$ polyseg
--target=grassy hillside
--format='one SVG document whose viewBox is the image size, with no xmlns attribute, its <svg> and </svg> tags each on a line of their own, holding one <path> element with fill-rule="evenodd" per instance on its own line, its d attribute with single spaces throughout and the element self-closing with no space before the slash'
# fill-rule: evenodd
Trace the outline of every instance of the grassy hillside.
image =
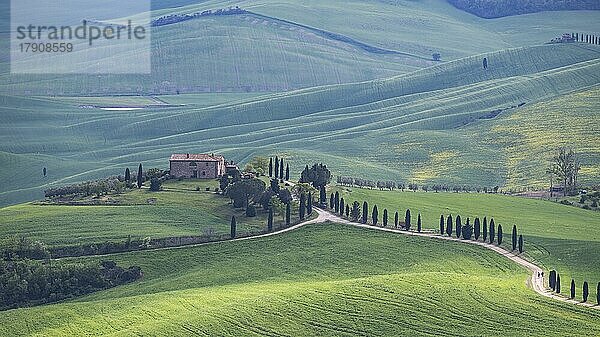
<svg viewBox="0 0 600 337">
<path fill-rule="evenodd" d="M 520 234 L 524 235 L 526 256 L 545 268 L 559 270 L 563 282 L 573 277 L 579 285 L 585 280 L 594 284 L 600 280 L 600 270 L 595 262 L 600 258 L 600 212 L 592 211 L 547 201 L 500 195 L 473 193 L 394 192 L 341 187 L 335 189 L 340 191 L 346 202 L 366 201 L 370 204 L 370 213 L 374 204 L 378 206 L 381 215 L 387 207 L 393 226 L 394 212 L 398 211 L 402 220 L 406 209 L 410 209 L 415 223 L 417 214 L 421 212 L 424 229 L 439 230 L 439 219 L 441 214 L 455 216 L 460 213 L 463 224 L 469 216 L 472 225 L 475 217 L 493 219 L 498 224 L 502 224 L 504 232 L 504 245 L 510 246 L 510 237 L 513 225 L 517 225 Z"/>
<path fill-rule="evenodd" d="M 10 311 L 0 314 L 0 333 L 9 335 L 36 334 L 76 334 L 91 333 L 121 335 L 185 335 L 194 334 L 231 336 L 276 335 L 345 335 L 394 336 L 407 334 L 428 335 L 432 331 L 444 331 L 444 335 L 477 336 L 484 334 L 492 336 L 545 335 L 549 329 L 562 336 L 600 334 L 598 311 L 550 301 L 525 288 L 526 272 L 493 252 L 461 244 L 440 242 L 329 224 L 312 226 L 271 238 L 185 249 L 128 254 L 117 257 L 119 263 L 140 265 L 145 273 L 142 281 L 95 294 L 73 302 Z M 463 324 L 464 320 L 480 323 Z"/>
<path fill-rule="evenodd" d="M 243 162 L 255 154 L 286 154 L 295 173 L 307 162 L 322 160 L 340 174 L 412 181 L 493 186 L 498 185 L 521 186 L 539 183 L 539 172 L 519 173 L 532 179 L 520 179 L 514 173 L 511 149 L 502 147 L 503 142 L 512 142 L 513 138 L 491 139 L 476 130 L 494 127 L 499 131 L 505 120 L 524 103 L 526 109 L 530 105 L 593 87 L 600 81 L 599 47 L 579 44 L 519 48 L 461 59 L 389 79 L 307 89 L 252 98 L 240 103 L 228 103 L 211 107 L 198 105 L 170 108 L 151 108 L 135 111 L 108 111 L 77 108 L 71 100 L 67 105 L 61 99 L 2 97 L 5 109 L 1 151 L 12 154 L 17 168 L 32 160 L 45 161 L 37 153 L 56 158 L 66 162 L 57 167 L 48 164 L 51 176 L 41 181 L 41 167 L 28 166 L 25 170 L 2 170 L 13 177 L 1 191 L 8 202 L 15 202 L 25 190 L 31 196 L 48 184 L 109 175 L 141 162 L 147 167 L 167 165 L 167 157 L 173 152 L 220 152 L 230 159 Z M 593 181 L 597 163 L 594 150 L 583 158 L 582 181 Z M 567 111 L 575 116 L 592 114 L 597 98 L 593 96 L 580 105 L 581 111 Z M 598 119 L 583 117 L 574 128 L 595 129 Z M 554 149 L 550 140 L 543 155 L 537 155 L 544 168 Z M 61 168 L 69 165 L 81 167 L 77 175 Z M 489 58 L 490 68 L 486 71 L 480 66 L 483 56 Z M 547 112 L 532 105 L 543 120 Z M 529 155 L 529 146 L 524 145 L 522 151 Z M 565 142 L 556 140 L 556 148 Z"/>
<path fill-rule="evenodd" d="M 543 14 L 508 19 L 484 20 L 458 10 L 443 0 L 409 1 L 312 1 L 308 2 L 295 0 L 277 1 L 260 0 L 236 1 L 217 0 L 191 4 L 187 1 L 179 1 L 172 7 L 161 2 L 154 4 L 153 18 L 171 14 L 192 13 L 238 5 L 252 13 L 232 16 L 210 16 L 152 29 L 152 75 L 105 75 L 97 76 L 73 75 L 9 75 L 8 38 L 0 39 L 0 50 L 5 50 L 0 59 L 0 94 L 74 95 L 157 94 L 212 92 L 280 91 L 329 84 L 339 84 L 394 76 L 430 66 L 434 62 L 427 61 L 434 52 L 440 52 L 444 61 L 516 46 L 544 43 L 567 30 L 591 32 L 598 30 L 597 13 L 593 11 L 552 13 L 552 20 Z M 339 35 L 373 47 L 399 51 L 400 55 L 388 55 L 369 52 L 354 44 L 330 38 Z M 8 8 L 0 5 L 0 14 L 7 14 Z"/>
</svg>

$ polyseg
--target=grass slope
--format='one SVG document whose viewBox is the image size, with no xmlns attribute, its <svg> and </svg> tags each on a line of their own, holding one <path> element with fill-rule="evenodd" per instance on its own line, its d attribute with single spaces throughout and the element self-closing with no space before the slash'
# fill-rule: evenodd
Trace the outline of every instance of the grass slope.
<svg viewBox="0 0 600 337">
<path fill-rule="evenodd" d="M 547 201 L 500 195 L 472 193 L 449 193 L 385 191 L 337 187 L 347 203 L 368 201 L 371 212 L 374 205 L 378 205 L 379 213 L 383 215 L 383 209 L 387 208 L 390 213 L 390 222 L 393 226 L 394 212 L 399 211 L 400 219 L 404 219 L 405 210 L 410 208 L 415 228 L 417 213 L 422 215 L 423 229 L 439 230 L 439 215 L 460 215 L 464 224 L 469 216 L 472 225 L 475 217 L 494 219 L 497 225 L 502 223 L 504 234 L 503 244 L 510 248 L 512 226 L 516 224 L 520 234 L 524 235 L 526 256 L 548 270 L 558 269 L 567 291 L 571 276 L 580 286 L 584 280 L 593 285 L 600 281 L 600 270 L 596 262 L 600 257 L 600 213 Z M 595 287 L 590 287 L 590 291 L 595 294 Z"/>
<path fill-rule="evenodd" d="M 219 244 L 187 249 L 134 253 L 116 257 L 119 263 L 140 265 L 145 273 L 143 281 L 94 294 L 76 301 L 0 313 L 0 333 L 11 335 L 36 334 L 60 334 L 79 335 L 89 333 L 120 335 L 187 335 L 192 334 L 230 336 L 279 335 L 365 336 L 430 335 L 434 330 L 449 336 L 516 336 L 520 335 L 545 336 L 549 329 L 562 336 L 600 334 L 599 315 L 597 311 L 551 301 L 540 297 L 525 286 L 526 272 L 506 259 L 481 248 L 359 229 L 340 225 L 314 225 L 279 236 L 251 241 Z M 464 320 L 481 322 L 477 324 L 464 324 Z"/>
</svg>

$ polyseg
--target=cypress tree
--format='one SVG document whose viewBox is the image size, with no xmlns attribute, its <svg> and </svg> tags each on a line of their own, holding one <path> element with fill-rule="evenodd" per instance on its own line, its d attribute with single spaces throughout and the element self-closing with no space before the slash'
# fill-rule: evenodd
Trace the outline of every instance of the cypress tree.
<svg viewBox="0 0 600 337">
<path fill-rule="evenodd" d="M 480 220 L 477 216 L 474 221 L 474 235 L 476 242 L 479 238 L 481 233 L 481 225 Z"/>
<path fill-rule="evenodd" d="M 335 201 L 334 193 L 331 193 L 330 197 L 329 206 L 330 206 L 329 208 L 333 210 L 334 209 L 334 205 Z"/>
<path fill-rule="evenodd" d="M 483 222 L 483 242 L 486 242 L 487 240 L 488 232 L 487 219 L 488 218 L 484 217 Z"/>
<path fill-rule="evenodd" d="M 268 232 L 272 232 L 273 230 L 273 209 L 271 208 L 269 209 L 268 218 Z"/>
<path fill-rule="evenodd" d="M 410 230 L 411 226 L 411 216 L 410 209 L 407 209 L 405 215 L 405 228 L 408 232 Z"/>
<path fill-rule="evenodd" d="M 286 164 L 285 175 L 285 180 L 288 181 L 289 181 L 290 177 L 289 166 L 289 164 Z"/>
<path fill-rule="evenodd" d="M 372 223 L 375 227 L 377 225 L 378 221 L 378 209 L 376 204 L 373 208 L 372 215 Z"/>
<path fill-rule="evenodd" d="M 365 200 L 363 203 L 362 216 L 362 223 L 365 224 L 367 223 L 368 215 L 368 204 Z"/>
<path fill-rule="evenodd" d="M 321 205 L 325 205 L 326 203 L 326 190 L 325 186 L 320 186 L 320 203 Z"/>
<path fill-rule="evenodd" d="M 460 238 L 460 237 L 462 233 L 462 223 L 460 215 L 457 215 L 455 221 L 456 219 L 456 238 Z"/>
<path fill-rule="evenodd" d="M 275 158 L 275 168 L 274 172 L 275 178 L 278 178 L 279 170 L 279 159 L 277 155 Z"/>
<path fill-rule="evenodd" d="M 126 168 L 125 173 L 124 179 L 129 185 L 129 183 L 131 179 L 130 172 L 129 168 Z"/>
<path fill-rule="evenodd" d="M 420 232 L 421 232 L 422 228 L 421 214 L 419 212 L 418 214 L 417 227 L 417 231 Z"/>
<path fill-rule="evenodd" d="M 517 229 L 516 225 L 513 225 L 512 234 L 512 251 L 514 251 L 517 247 L 517 239 L 518 241 L 517 233 Z"/>
<path fill-rule="evenodd" d="M 311 215 L 313 210 L 312 207 L 312 195 L 310 191 L 308 194 L 306 209 L 307 209 L 307 214 L 310 215 Z"/>
<path fill-rule="evenodd" d="M 399 220 L 399 214 L 397 210 L 395 213 L 394 222 L 395 229 L 396 228 L 398 228 Z"/>
<path fill-rule="evenodd" d="M 524 244 L 523 237 L 522 235 L 519 235 L 518 244 L 519 253 L 523 253 Z"/>
<path fill-rule="evenodd" d="M 343 215 L 345 210 L 345 202 L 343 196 L 340 200 L 340 204 L 339 208 L 340 210 L 340 214 Z"/>
<path fill-rule="evenodd" d="M 501 245 L 502 243 L 503 237 L 503 233 L 502 226 L 500 223 L 498 226 L 498 245 Z"/>
<path fill-rule="evenodd" d="M 280 168 L 279 177 L 280 179 L 284 179 L 284 160 L 285 159 L 281 158 L 280 163 L 279 170 Z"/>
<path fill-rule="evenodd" d="M 571 282 L 570 293 L 570 298 L 573 299 L 575 298 L 575 282 L 573 278 Z"/>
<path fill-rule="evenodd" d="M 452 225 L 453 227 L 452 221 L 452 217 L 453 216 L 449 215 L 446 222 L 446 233 L 450 238 L 452 235 L 453 230 Z"/>
<path fill-rule="evenodd" d="M 304 193 L 302 193 L 300 197 L 299 213 L 300 219 L 300 220 L 304 220 L 305 216 L 306 204 L 306 197 Z"/>
<path fill-rule="evenodd" d="M 444 222 L 444 218 L 443 213 L 440 217 L 440 224 L 439 222 L 440 230 L 440 235 L 444 235 L 445 231 L 443 230 L 445 230 L 444 226 L 445 228 Z"/>
<path fill-rule="evenodd" d="M 554 291 L 556 288 L 556 276 L 557 274 L 555 270 L 551 270 L 549 274 L 549 284 L 550 288 Z"/>
<path fill-rule="evenodd" d="M 589 294 L 588 282 L 586 281 L 584 281 L 583 286 L 582 296 L 583 298 L 583 302 L 587 302 Z"/>
<path fill-rule="evenodd" d="M 348 204 L 346 204 L 345 214 L 348 219 L 350 212 L 350 208 Z"/>
<path fill-rule="evenodd" d="M 270 158 L 268 171 L 269 173 L 269 177 L 273 177 L 273 159 L 271 156 Z"/>
<path fill-rule="evenodd" d="M 560 276 L 557 272 L 556 281 L 556 283 L 555 287 L 556 293 L 560 293 L 561 290 L 559 289 L 561 288 L 560 283 Z"/>
<path fill-rule="evenodd" d="M 235 216 L 232 216 L 231 220 L 230 229 L 230 233 L 231 239 L 234 239 L 236 236 L 236 220 Z"/>
<path fill-rule="evenodd" d="M 493 219 L 490 220 L 489 237 L 489 242 L 492 243 L 494 242 L 495 238 L 495 224 Z"/>
<path fill-rule="evenodd" d="M 600 305 L 600 281 L 597 286 L 597 290 L 596 294 L 597 298 L 597 305 Z"/>
<path fill-rule="evenodd" d="M 383 227 L 387 227 L 388 221 L 388 213 L 387 209 L 384 209 L 383 214 Z"/>
<path fill-rule="evenodd" d="M 291 205 L 289 202 L 286 206 L 286 215 L 285 223 L 286 221 L 286 226 L 289 226 L 291 223 Z"/>
<path fill-rule="evenodd" d="M 137 183 L 138 188 L 141 188 L 143 184 L 143 173 L 142 164 L 140 163 L 138 168 Z"/>
<path fill-rule="evenodd" d="M 339 205 L 340 199 L 339 192 L 336 191 L 335 194 L 334 201 L 334 205 L 335 213 L 339 213 L 340 203 Z"/>
</svg>

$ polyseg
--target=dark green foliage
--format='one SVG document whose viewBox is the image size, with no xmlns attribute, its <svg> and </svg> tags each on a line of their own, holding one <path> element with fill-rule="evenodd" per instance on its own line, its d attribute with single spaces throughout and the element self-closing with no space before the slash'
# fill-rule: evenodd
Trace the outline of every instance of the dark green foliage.
<svg viewBox="0 0 600 337">
<path fill-rule="evenodd" d="M 470 223 L 469 219 L 467 219 L 467 223 L 465 225 L 461 226 L 461 232 L 462 238 L 466 240 L 470 240 L 473 234 L 473 228 L 471 224 Z"/>
<path fill-rule="evenodd" d="M 352 220 L 354 221 L 358 221 L 361 215 L 360 209 L 360 205 L 358 201 L 354 201 L 352 205 L 352 208 L 350 214 Z"/>
<path fill-rule="evenodd" d="M 573 299 L 575 298 L 575 294 L 576 288 L 574 279 L 572 279 L 570 289 L 570 298 Z"/>
<path fill-rule="evenodd" d="M 448 236 L 452 236 L 453 228 L 453 220 L 451 215 L 449 215 L 446 222 L 446 233 Z"/>
<path fill-rule="evenodd" d="M 339 213 L 340 203 L 340 197 L 339 192 L 336 191 L 335 193 L 334 200 L 334 207 L 335 213 Z"/>
<path fill-rule="evenodd" d="M 557 274 L 555 270 L 551 270 L 549 274 L 549 284 L 550 288 L 554 291 L 556 288 L 556 276 Z"/>
<path fill-rule="evenodd" d="M 487 217 L 484 217 L 483 222 L 483 240 L 484 242 L 487 241 L 488 231 L 487 221 Z"/>
<path fill-rule="evenodd" d="M 289 182 L 290 176 L 289 164 L 286 164 L 285 173 L 285 180 Z"/>
<path fill-rule="evenodd" d="M 481 225 L 480 220 L 477 216 L 474 221 L 474 236 L 475 240 L 478 240 L 481 234 Z"/>
<path fill-rule="evenodd" d="M 383 227 L 387 227 L 388 223 L 388 213 L 387 209 L 384 209 L 383 214 Z"/>
<path fill-rule="evenodd" d="M 422 214 L 418 213 L 417 226 L 417 231 L 420 232 L 422 231 L 422 224 L 421 215 Z"/>
<path fill-rule="evenodd" d="M 127 183 L 130 183 L 131 179 L 131 176 L 129 168 L 126 168 L 125 172 L 124 179 Z"/>
<path fill-rule="evenodd" d="M 228 186 L 224 194 L 234 201 L 234 207 L 243 207 L 248 205 L 250 200 L 258 201 L 261 197 L 266 188 L 266 183 L 259 179 L 254 178 L 252 179 L 244 179 L 236 182 Z"/>
<path fill-rule="evenodd" d="M 495 224 L 493 219 L 490 220 L 489 237 L 489 242 L 492 243 L 494 242 L 495 238 Z"/>
<path fill-rule="evenodd" d="M 246 217 L 255 217 L 256 215 L 256 209 L 254 205 L 250 204 L 248 204 L 245 211 Z"/>
<path fill-rule="evenodd" d="M 222 175 L 219 181 L 219 186 L 222 191 L 225 191 L 229 185 L 230 183 L 229 177 L 225 174 L 223 175 Z"/>
<path fill-rule="evenodd" d="M 372 215 L 372 223 L 373 225 L 377 225 L 378 221 L 378 209 L 376 204 L 373 208 Z"/>
<path fill-rule="evenodd" d="M 368 215 L 368 204 L 365 200 L 363 203 L 362 218 L 362 223 L 365 224 L 367 223 Z"/>
<path fill-rule="evenodd" d="M 268 171 L 269 177 L 273 177 L 273 159 L 271 156 L 269 159 L 269 164 Z"/>
<path fill-rule="evenodd" d="M 410 209 L 407 209 L 405 213 L 405 228 L 407 231 L 410 230 L 411 226 L 411 216 Z"/>
<path fill-rule="evenodd" d="M 440 229 L 440 235 L 444 235 L 445 231 L 444 217 L 443 214 L 440 217 L 440 223 L 439 221 Z"/>
<path fill-rule="evenodd" d="M 47 173 L 47 168 L 45 167 L 43 167 L 43 176 L 46 177 Z"/>
<path fill-rule="evenodd" d="M 140 188 L 143 184 L 144 180 L 143 173 L 142 164 L 140 163 L 138 168 L 137 181 L 137 187 Z"/>
<path fill-rule="evenodd" d="M 329 206 L 330 209 L 334 209 L 335 198 L 334 193 L 331 193 L 330 197 Z"/>
<path fill-rule="evenodd" d="M 292 200 L 292 196 L 290 191 L 286 188 L 285 189 L 281 189 L 278 195 L 278 196 L 282 203 L 286 204 L 290 204 Z"/>
<path fill-rule="evenodd" d="M 319 189 L 320 194 L 319 196 L 320 200 L 320 204 L 325 206 L 326 208 L 326 190 L 325 186 L 321 186 Z"/>
<path fill-rule="evenodd" d="M 281 158 L 279 168 L 280 172 L 279 173 L 279 177 L 280 179 L 284 179 L 284 160 L 285 159 Z"/>
<path fill-rule="evenodd" d="M 235 216 L 232 216 L 230 226 L 230 235 L 231 239 L 234 239 L 236 236 L 236 220 Z"/>
<path fill-rule="evenodd" d="M 503 231 L 502 226 L 500 223 L 498 226 L 498 245 L 501 245 L 503 240 Z"/>
<path fill-rule="evenodd" d="M 350 214 L 350 208 L 348 204 L 346 204 L 345 209 L 345 216 L 348 218 Z"/>
<path fill-rule="evenodd" d="M 113 261 L 104 261 L 100 263 L 88 263 L 52 264 L 29 260 L 4 261 L 0 258 L 0 310 L 55 302 L 94 292 L 134 281 L 142 276 L 141 268 L 134 266 L 124 269 L 118 266 Z"/>
<path fill-rule="evenodd" d="M 512 251 L 514 251 L 517 247 L 518 237 L 517 233 L 517 229 L 516 225 L 513 225 L 512 234 Z"/>
<path fill-rule="evenodd" d="M 302 171 L 301 175 L 300 182 L 305 183 L 311 183 L 313 187 L 318 188 L 322 186 L 326 186 L 331 180 L 331 172 L 328 170 L 326 165 L 320 164 L 315 164 L 309 169 L 307 165 L 306 168 Z"/>
<path fill-rule="evenodd" d="M 340 198 L 339 212 L 342 216 L 343 215 L 345 208 L 345 204 L 343 196 L 342 198 Z"/>
<path fill-rule="evenodd" d="M 26 259 L 46 260 L 50 258 L 50 254 L 45 244 L 40 241 L 32 241 L 24 237 L 15 237 L 17 236 L 3 240 L 2 245 L 2 253 L 0 258 L 5 260 Z"/>
<path fill-rule="evenodd" d="M 456 218 L 456 237 L 459 239 L 462 233 L 462 221 L 460 215 L 457 215 Z"/>
<path fill-rule="evenodd" d="M 555 289 L 556 293 L 560 293 L 561 291 L 561 285 L 560 276 L 557 272 L 556 280 Z"/>
<path fill-rule="evenodd" d="M 597 286 L 596 297 L 597 295 L 597 305 L 600 305 L 600 281 Z"/>
<path fill-rule="evenodd" d="M 275 178 L 278 178 L 279 176 L 279 159 L 277 155 L 275 158 L 275 164 L 274 162 L 275 166 L 274 171 Z"/>
<path fill-rule="evenodd" d="M 150 187 L 150 191 L 156 192 L 161 190 L 162 182 L 157 178 L 153 177 L 152 179 L 151 177 Z"/>
<path fill-rule="evenodd" d="M 286 226 L 289 226 L 291 223 L 291 203 L 287 203 L 289 204 L 286 204 L 286 208 L 285 219 Z"/>
<path fill-rule="evenodd" d="M 271 208 L 269 209 L 268 218 L 268 222 L 267 226 L 268 232 L 272 232 L 273 230 L 273 209 Z"/>
<path fill-rule="evenodd" d="M 396 210 L 394 220 L 395 228 L 398 228 L 399 222 L 399 214 Z"/>
<path fill-rule="evenodd" d="M 277 179 L 271 179 L 270 182 L 270 187 L 271 191 L 272 191 L 277 194 L 280 190 L 279 183 Z"/>
<path fill-rule="evenodd" d="M 587 302 L 589 294 L 589 289 L 588 282 L 584 280 L 582 292 L 582 296 L 583 302 Z"/>
<path fill-rule="evenodd" d="M 518 247 L 519 253 L 523 253 L 524 247 L 524 243 L 523 236 L 521 235 L 519 235 L 518 242 Z"/>
<path fill-rule="evenodd" d="M 312 202 L 312 195 L 310 191 L 308 194 L 306 206 L 306 213 L 309 215 L 311 215 L 313 211 Z"/>
<path fill-rule="evenodd" d="M 306 203 L 306 196 L 303 192 L 300 196 L 299 212 L 300 220 L 304 220 L 305 219 Z"/>
</svg>

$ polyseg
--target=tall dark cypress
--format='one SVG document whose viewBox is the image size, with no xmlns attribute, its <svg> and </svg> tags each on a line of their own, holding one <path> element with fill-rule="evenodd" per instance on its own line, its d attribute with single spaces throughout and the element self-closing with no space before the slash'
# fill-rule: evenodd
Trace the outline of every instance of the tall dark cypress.
<svg viewBox="0 0 600 337">
<path fill-rule="evenodd" d="M 346 204 L 345 209 L 345 216 L 348 218 L 350 214 L 350 209 L 349 204 Z"/>
<path fill-rule="evenodd" d="M 495 224 L 493 219 L 490 220 L 489 237 L 489 242 L 492 243 L 494 242 L 495 238 Z"/>
<path fill-rule="evenodd" d="M 312 195 L 310 191 L 308 194 L 307 203 L 305 204 L 307 204 L 306 208 L 308 216 L 309 215 L 311 215 L 313 210 L 312 207 Z"/>
<path fill-rule="evenodd" d="M 269 173 L 269 177 L 273 177 L 273 159 L 271 156 L 270 158 L 268 171 Z"/>
<path fill-rule="evenodd" d="M 410 209 L 407 209 L 405 213 L 405 228 L 408 232 L 410 230 L 411 226 L 411 216 Z"/>
<path fill-rule="evenodd" d="M 232 216 L 230 226 L 230 233 L 231 239 L 234 239 L 236 236 L 236 220 L 235 216 Z"/>
<path fill-rule="evenodd" d="M 141 188 L 143 184 L 143 173 L 142 164 L 140 163 L 138 168 L 137 183 L 138 188 Z"/>
<path fill-rule="evenodd" d="M 523 236 L 521 235 L 519 235 L 518 243 L 518 247 L 519 253 L 523 253 L 524 247 L 524 243 Z"/>
<path fill-rule="evenodd" d="M 339 213 L 339 209 L 340 203 L 339 205 L 340 199 L 339 191 L 338 193 L 337 191 L 335 192 L 334 205 L 335 213 Z"/>
<path fill-rule="evenodd" d="M 560 279 L 560 275 L 557 273 L 556 279 L 556 283 L 555 288 L 556 293 L 560 293 L 561 291 L 561 287 L 560 283 L 561 283 Z"/>
<path fill-rule="evenodd" d="M 284 160 L 285 159 L 281 158 L 279 168 L 280 169 L 279 176 L 280 179 L 284 179 Z"/>
<path fill-rule="evenodd" d="M 445 231 L 444 218 L 443 213 L 440 217 L 440 224 L 439 222 L 440 228 L 440 235 L 444 235 Z"/>
<path fill-rule="evenodd" d="M 483 242 L 485 242 L 487 241 L 488 231 L 487 221 L 487 217 L 484 217 L 483 222 Z"/>
<path fill-rule="evenodd" d="M 274 172 L 275 178 L 278 178 L 279 172 L 279 159 L 277 155 L 275 158 L 275 167 Z"/>
<path fill-rule="evenodd" d="M 446 234 L 450 237 L 452 236 L 453 230 L 452 216 L 450 214 L 447 218 L 446 225 Z"/>
<path fill-rule="evenodd" d="M 476 242 L 479 238 L 481 233 L 481 225 L 480 220 L 477 216 L 474 221 L 474 235 Z"/>
<path fill-rule="evenodd" d="M 377 225 L 378 221 L 378 209 L 376 204 L 373 208 L 372 215 L 372 223 L 375 227 Z"/>
<path fill-rule="evenodd" d="M 501 245 L 503 240 L 503 231 L 502 226 L 500 223 L 498 226 L 498 245 Z"/>
<path fill-rule="evenodd" d="M 383 227 L 387 227 L 388 223 L 388 213 L 387 209 L 384 209 L 383 214 Z"/>
<path fill-rule="evenodd" d="M 583 285 L 582 294 L 583 302 L 587 302 L 589 294 L 589 289 L 588 282 L 586 281 L 584 281 Z"/>
<path fill-rule="evenodd" d="M 268 232 L 272 232 L 273 230 L 273 209 L 271 208 L 269 209 L 268 218 Z"/>
<path fill-rule="evenodd" d="M 460 215 L 457 215 L 456 218 L 456 238 L 460 238 L 460 237 L 462 233 L 462 221 Z"/>
<path fill-rule="evenodd" d="M 125 173 L 124 180 L 128 183 L 130 182 L 131 178 L 130 172 L 129 168 L 126 168 Z"/>
<path fill-rule="evenodd" d="M 340 200 L 340 207 L 339 205 L 340 214 L 343 215 L 345 210 L 345 202 L 343 197 L 341 197 Z"/>
<path fill-rule="evenodd" d="M 554 291 L 556 288 L 556 276 L 557 274 L 555 270 L 551 270 L 549 273 L 549 284 L 550 288 Z"/>
<path fill-rule="evenodd" d="M 575 282 L 573 278 L 571 282 L 570 293 L 570 298 L 573 299 L 575 298 Z"/>
<path fill-rule="evenodd" d="M 320 204 L 325 205 L 326 203 L 326 190 L 325 186 L 320 186 Z"/>
<path fill-rule="evenodd" d="M 512 234 L 512 251 L 514 251 L 517 247 L 518 236 L 517 235 L 517 229 L 516 225 L 513 225 Z"/>
<path fill-rule="evenodd" d="M 365 200 L 363 203 L 362 216 L 362 223 L 365 224 L 367 223 L 368 215 L 368 204 Z"/>
<path fill-rule="evenodd" d="M 596 294 L 597 298 L 597 305 L 600 305 L 600 281 L 597 286 L 597 290 Z"/>
<path fill-rule="evenodd" d="M 394 221 L 394 227 L 397 228 L 398 228 L 399 222 L 399 215 L 398 211 L 395 212 Z"/>
<path fill-rule="evenodd" d="M 302 193 L 300 197 L 299 213 L 300 219 L 300 220 L 304 220 L 305 216 L 306 206 L 306 197 L 304 193 Z"/>
<path fill-rule="evenodd" d="M 333 210 L 334 208 L 335 198 L 334 193 L 331 193 L 330 195 L 329 208 Z"/>
<path fill-rule="evenodd" d="M 289 202 L 286 206 L 286 216 L 285 223 L 286 221 L 286 226 L 289 226 L 291 223 L 291 205 Z"/>
<path fill-rule="evenodd" d="M 288 181 L 289 181 L 290 177 L 289 166 L 289 164 L 286 164 L 285 175 L 285 180 Z"/>
<path fill-rule="evenodd" d="M 421 215 L 422 214 L 418 213 L 417 226 L 417 231 L 420 232 L 422 231 L 422 226 Z"/>
</svg>

